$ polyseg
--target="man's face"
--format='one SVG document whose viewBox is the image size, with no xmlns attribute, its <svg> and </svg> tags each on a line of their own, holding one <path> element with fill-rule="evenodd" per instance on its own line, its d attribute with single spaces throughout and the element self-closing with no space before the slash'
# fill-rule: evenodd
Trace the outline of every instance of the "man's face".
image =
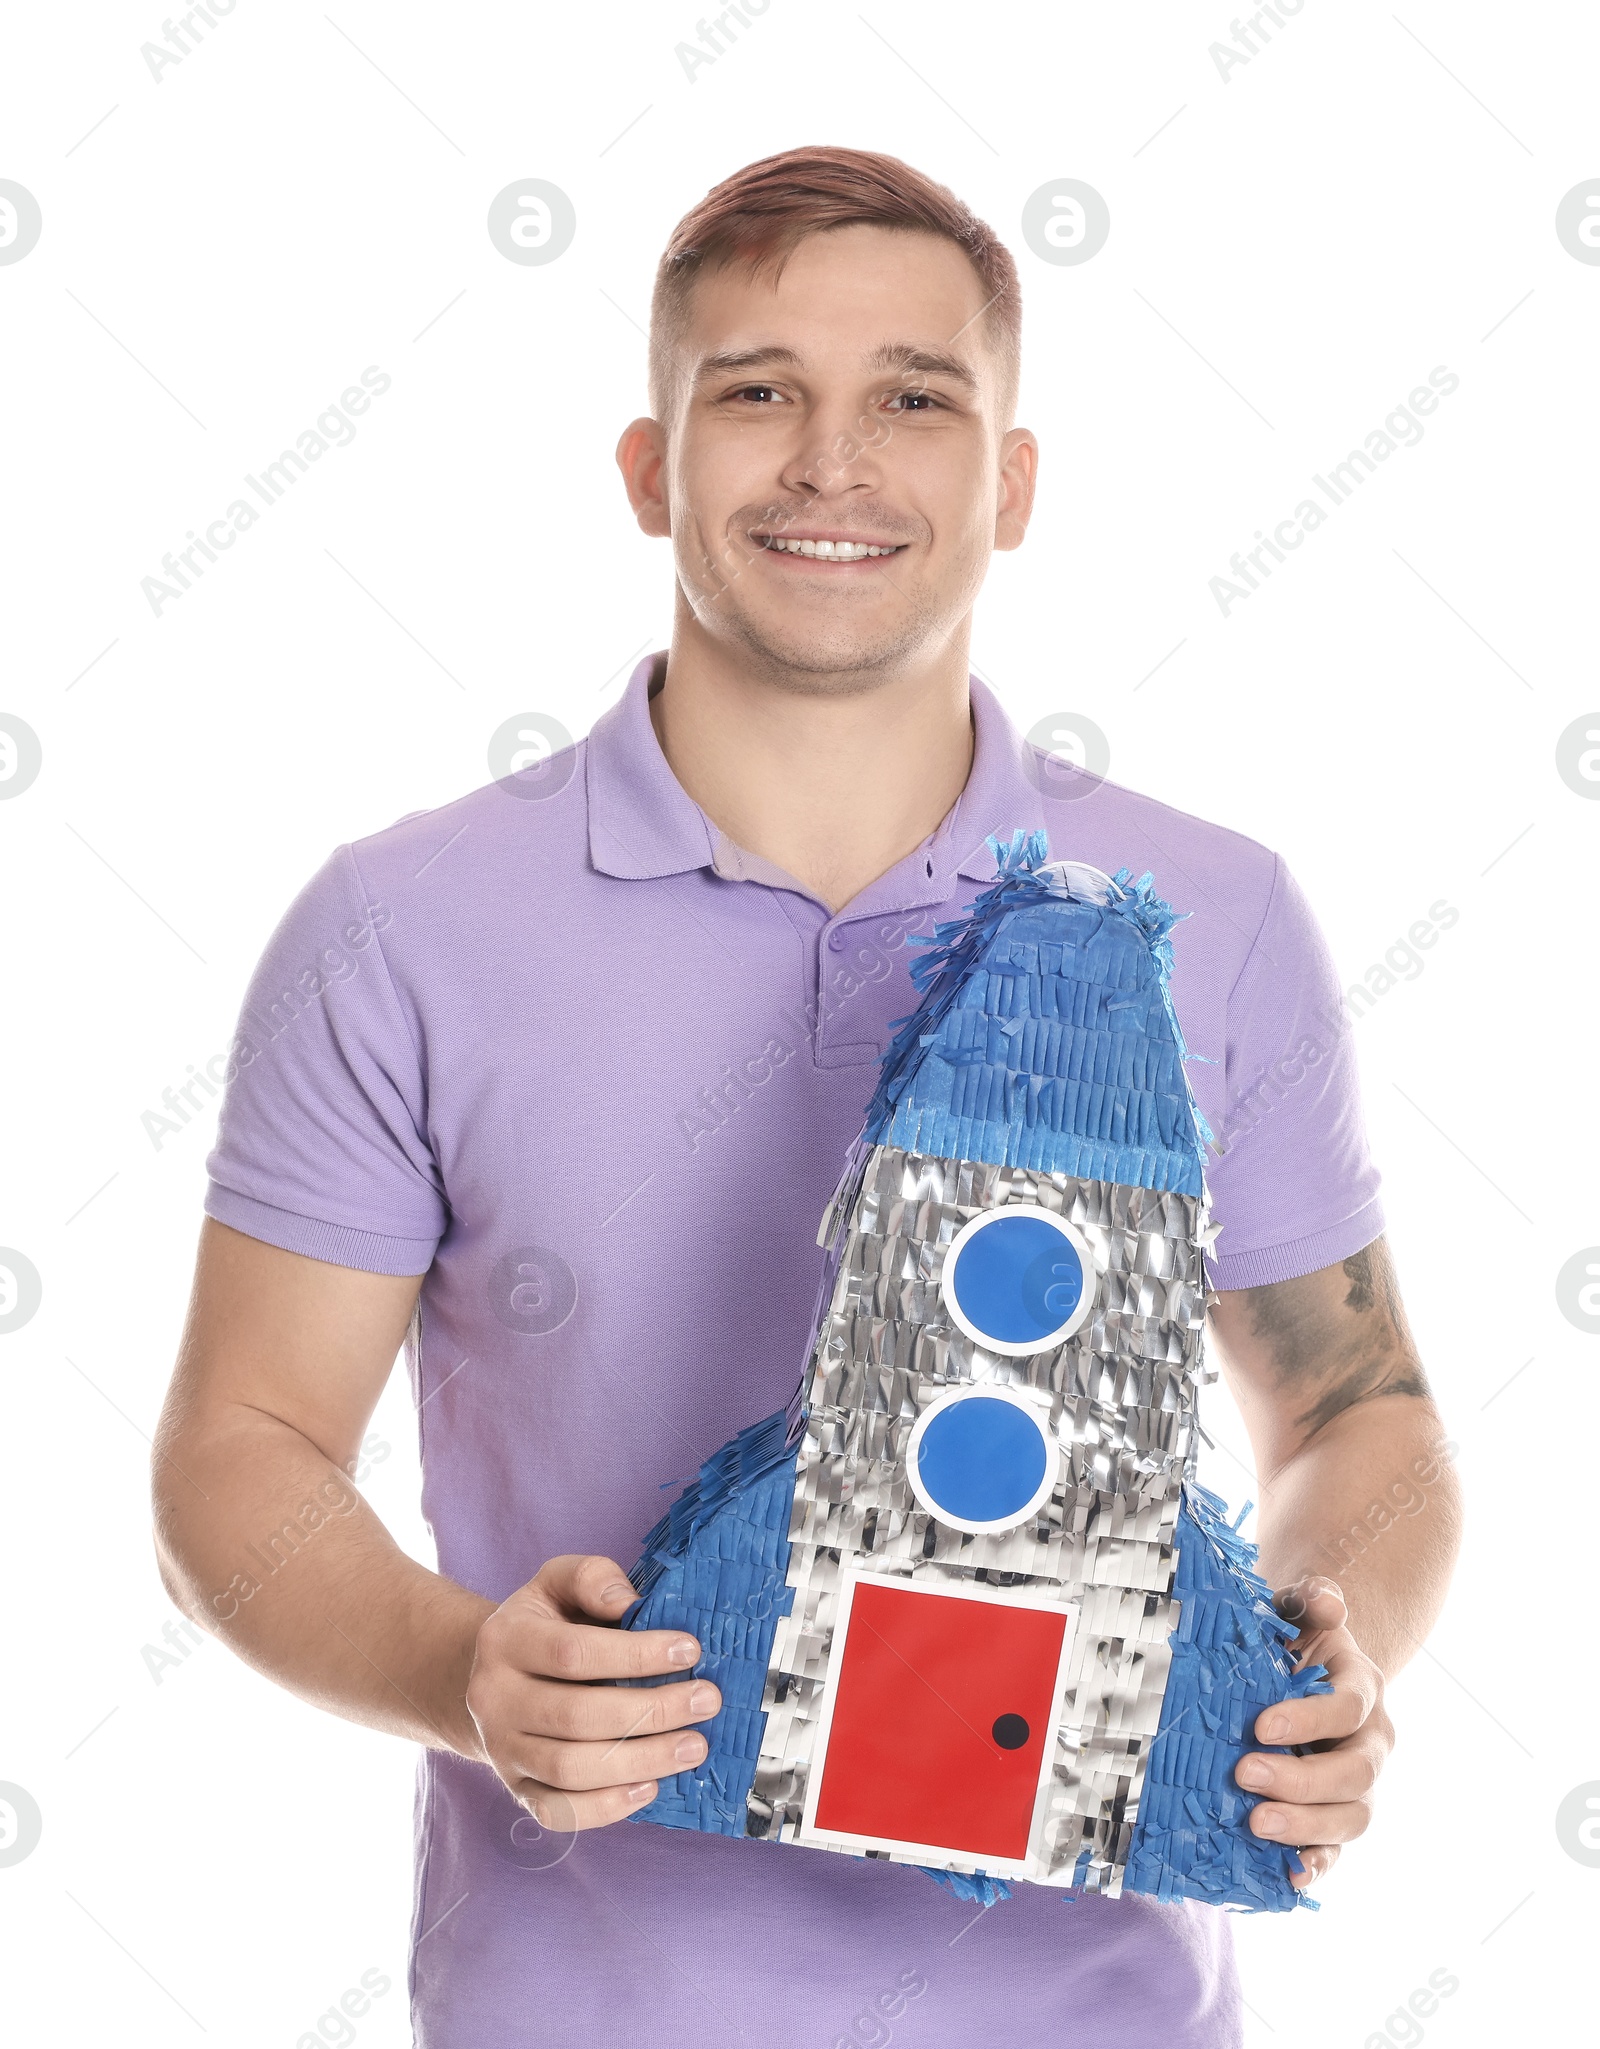
<svg viewBox="0 0 1600 2049">
<path fill-rule="evenodd" d="M 734 266 L 699 277 L 675 365 L 672 421 L 619 450 L 645 531 L 672 534 L 680 588 L 702 631 L 772 675 L 817 691 L 857 689 L 940 648 L 971 609 L 993 549 L 1020 543 L 1030 507 L 1035 446 L 1027 432 L 1007 429 L 1004 367 L 987 335 L 982 281 L 958 247 L 938 237 L 860 226 L 808 236 L 775 280 Z"/>
</svg>

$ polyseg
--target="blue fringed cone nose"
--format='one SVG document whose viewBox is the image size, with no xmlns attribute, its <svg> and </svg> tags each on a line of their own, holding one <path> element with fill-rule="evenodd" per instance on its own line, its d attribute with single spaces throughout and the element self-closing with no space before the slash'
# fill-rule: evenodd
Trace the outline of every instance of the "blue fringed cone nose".
<svg viewBox="0 0 1600 2049">
<path fill-rule="evenodd" d="M 751 1426 L 714 1457 L 646 1540 L 628 1626 L 690 1629 L 724 1698 L 704 1765 L 666 1781 L 640 1820 L 915 1863 L 971 1898 L 989 1901 L 1020 1880 L 1277 1909 L 1296 1905 L 1292 1851 L 1254 1837 L 1232 1772 L 1268 1702 L 1326 1686 L 1319 1667 L 1293 1672 L 1284 1625 L 1217 1499 L 1193 1481 L 1208 1225 L 1203 1142 L 1168 984 L 1174 914 L 1150 882 L 1047 861 L 1043 835 L 1017 836 L 997 852 L 997 880 L 913 968 L 921 1000 L 897 1034 L 820 1234 L 828 1254 L 817 1335 L 792 1409 Z"/>
</svg>

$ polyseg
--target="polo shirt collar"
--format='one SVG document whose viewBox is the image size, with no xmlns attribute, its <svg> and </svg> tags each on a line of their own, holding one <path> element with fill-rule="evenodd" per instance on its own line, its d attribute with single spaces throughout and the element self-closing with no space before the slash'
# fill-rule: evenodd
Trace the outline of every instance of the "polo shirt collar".
<svg viewBox="0 0 1600 2049">
<path fill-rule="evenodd" d="M 942 828 L 952 875 L 974 880 L 992 881 L 996 863 L 987 841 L 992 837 L 1008 842 L 1018 827 L 1028 832 L 1045 828 L 1043 793 L 1034 767 L 1039 757 L 1019 733 L 989 687 L 975 674 L 969 680 L 975 732 L 974 756 L 968 782 Z"/>
<path fill-rule="evenodd" d="M 660 878 L 708 867 L 723 876 L 802 888 L 759 857 L 734 847 L 678 782 L 659 746 L 649 712 L 650 679 L 660 655 L 648 655 L 635 667 L 620 701 L 597 720 L 586 746 L 590 856 L 597 871 L 623 879 Z M 991 835 L 1007 840 L 1018 826 L 1030 831 L 1044 825 L 1043 795 L 1029 767 L 1029 751 L 991 690 L 976 676 L 970 678 L 975 751 L 968 780 L 953 808 L 925 843 L 861 893 L 847 910 L 864 915 L 943 902 L 953 893 L 956 878 L 991 880 L 996 866 L 986 842 Z"/>
<path fill-rule="evenodd" d="M 715 855 L 712 823 L 675 778 L 657 740 L 649 711 L 650 678 L 660 654 L 645 656 L 634 669 L 620 701 L 597 720 L 587 740 L 585 768 L 588 798 L 590 855 L 596 871 L 624 879 L 664 878 L 710 865 Z"/>
</svg>

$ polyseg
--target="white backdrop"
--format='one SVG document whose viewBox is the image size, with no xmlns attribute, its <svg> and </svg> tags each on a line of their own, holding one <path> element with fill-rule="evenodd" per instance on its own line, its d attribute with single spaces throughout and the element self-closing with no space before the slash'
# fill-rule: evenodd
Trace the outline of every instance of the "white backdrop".
<svg viewBox="0 0 1600 2049">
<path fill-rule="evenodd" d="M 295 2045 L 366 1971 L 390 1983 L 352 2027 L 363 2049 L 403 2043 L 412 1753 L 296 1704 L 209 1642 L 156 1656 L 171 1621 L 147 1541 L 146 1458 L 186 1296 L 214 1108 L 155 1138 L 145 1115 L 227 1045 L 246 976 L 278 915 L 332 847 L 486 781 L 489 734 L 524 710 L 584 732 L 670 622 L 669 556 L 632 527 L 610 452 L 642 395 L 652 263 L 678 215 L 739 163 L 803 142 L 893 151 L 953 185 L 1018 251 L 1027 312 L 1022 416 L 1044 443 L 1040 510 L 1027 547 L 994 563 L 974 655 L 1019 723 L 1088 716 L 1110 739 L 1112 775 L 1280 848 L 1308 890 L 1352 985 L 1441 900 L 1460 915 L 1426 952 L 1395 954 L 1356 1032 L 1402 1283 L 1456 1443 L 1473 1516 L 1459 1579 L 1437 1636 L 1391 1692 L 1400 1739 L 1373 1830 L 1321 1887 L 1322 1913 L 1240 1923 L 1252 2044 L 1495 2043 L 1578 2031 L 1600 1884 L 1600 1830 L 1560 1806 L 1600 1780 L 1590 1580 L 1600 1315 L 1565 1265 L 1600 1241 L 1591 1021 L 1600 695 L 1592 637 L 1599 254 L 1580 184 L 1600 195 L 1600 20 L 1586 7 L 1314 0 L 1237 43 L 1224 7 L 905 9 L 778 0 L 688 76 L 689 6 L 554 10 L 242 0 L 172 63 L 156 8 L 90 1 L 12 16 L 0 109 L 0 272 L 7 628 L 0 753 L 9 996 L 0 1238 L 21 1288 L 0 1344 L 8 1651 L 0 1745 L 0 2003 L 17 2041 Z M 159 612 L 141 588 L 372 365 L 389 388 L 277 503 Z M 1459 383 L 1252 594 L 1222 607 L 1210 586 L 1439 369 Z M 398 1377 L 379 1407 L 368 1495 L 405 1544 L 427 1559 L 407 1396 Z M 494 195 L 536 177 L 571 198 L 577 234 L 551 263 L 508 262 L 485 230 Z M 1112 229 L 1092 261 L 1048 262 L 1023 240 L 1025 201 L 1065 177 L 1103 195 Z M 1246 1437 L 1220 1388 L 1208 1395 L 1214 1481 L 1237 1505 L 1251 1493 Z M 1402 2010 L 1436 1973 L 1459 1982 L 1423 2021 Z"/>
</svg>

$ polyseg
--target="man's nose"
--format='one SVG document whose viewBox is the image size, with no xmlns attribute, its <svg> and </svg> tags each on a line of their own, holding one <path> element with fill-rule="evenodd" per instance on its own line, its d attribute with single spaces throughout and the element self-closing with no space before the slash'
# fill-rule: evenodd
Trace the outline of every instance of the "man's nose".
<svg viewBox="0 0 1600 2049">
<path fill-rule="evenodd" d="M 780 478 L 785 490 L 807 498 L 834 497 L 857 491 L 871 491 L 880 487 L 884 476 L 880 451 L 887 438 L 885 424 L 858 405 L 840 403 L 814 410 L 805 420 Z"/>
</svg>

